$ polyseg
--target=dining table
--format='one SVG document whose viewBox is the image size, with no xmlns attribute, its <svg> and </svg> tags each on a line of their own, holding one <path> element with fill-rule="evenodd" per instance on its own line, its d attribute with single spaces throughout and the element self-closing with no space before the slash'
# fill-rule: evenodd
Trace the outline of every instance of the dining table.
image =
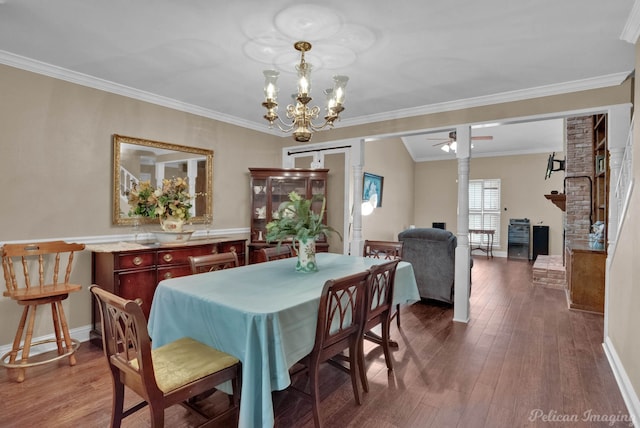
<svg viewBox="0 0 640 428">
<path fill-rule="evenodd" d="M 318 253 L 316 257 L 319 270 L 313 273 L 300 273 L 295 270 L 297 258 L 291 258 L 163 280 L 158 285 L 153 298 L 148 324 L 153 349 L 183 337 L 187 336 L 237 357 L 242 362 L 242 386 L 239 419 L 239 427 L 272 427 L 275 421 L 271 391 L 283 390 L 290 385 L 289 369 L 311 351 L 314 345 L 319 303 L 325 281 L 364 271 L 382 262 L 376 259 L 331 253 Z M 412 264 L 400 260 L 396 271 L 393 304 L 410 304 L 420 300 Z"/>
</svg>

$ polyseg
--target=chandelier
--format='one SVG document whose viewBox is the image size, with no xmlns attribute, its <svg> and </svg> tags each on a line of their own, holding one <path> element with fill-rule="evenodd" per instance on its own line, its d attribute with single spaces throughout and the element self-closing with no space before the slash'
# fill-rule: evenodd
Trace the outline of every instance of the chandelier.
<svg viewBox="0 0 640 428">
<path fill-rule="evenodd" d="M 298 93 L 291 95 L 294 103 L 287 105 L 286 116 L 290 123 L 283 121 L 278 115 L 277 111 L 278 105 L 276 100 L 278 89 L 276 84 L 279 72 L 275 70 L 264 70 L 265 82 L 264 90 L 265 100 L 261 105 L 268 110 L 264 117 L 269 123 L 271 129 L 275 123 L 282 132 L 291 132 L 295 141 L 302 142 L 307 142 L 311 139 L 313 131 L 317 131 L 327 127 L 333 127 L 335 121 L 344 109 L 345 88 L 349 78 L 343 75 L 337 75 L 333 76 L 334 87 L 324 90 L 327 99 L 326 114 L 324 118 L 324 123 L 313 123 L 320 116 L 320 107 L 316 106 L 310 107 L 308 105 L 312 99 L 310 95 L 312 64 L 305 62 L 305 53 L 311 50 L 312 45 L 305 41 L 297 41 L 293 47 L 301 53 L 300 63 L 296 67 L 298 78 Z"/>
</svg>

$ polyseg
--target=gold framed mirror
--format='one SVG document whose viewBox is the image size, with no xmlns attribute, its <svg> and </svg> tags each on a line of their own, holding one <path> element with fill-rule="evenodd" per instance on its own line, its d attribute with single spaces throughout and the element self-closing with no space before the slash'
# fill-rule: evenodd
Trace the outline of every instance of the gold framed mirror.
<svg viewBox="0 0 640 428">
<path fill-rule="evenodd" d="M 127 195 L 132 183 L 150 180 L 152 187 L 157 188 L 164 178 L 180 177 L 187 178 L 190 188 L 189 193 L 195 196 L 191 210 L 190 222 L 197 223 L 211 222 L 212 216 L 213 165 L 213 151 L 205 149 L 191 147 L 113 134 L 113 225 L 133 225 L 136 219 L 128 215 L 129 209 Z M 141 220 L 146 223 L 159 223 L 158 219 L 145 218 Z"/>
</svg>

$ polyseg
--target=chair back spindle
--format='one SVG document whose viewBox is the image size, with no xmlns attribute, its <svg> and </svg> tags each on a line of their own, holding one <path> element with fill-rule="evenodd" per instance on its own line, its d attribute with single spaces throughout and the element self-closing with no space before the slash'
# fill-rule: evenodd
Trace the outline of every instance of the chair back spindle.
<svg viewBox="0 0 640 428">
<path fill-rule="evenodd" d="M 358 365 L 362 384 L 365 392 L 369 391 L 365 364 L 363 339 L 368 339 L 383 347 L 386 365 L 389 371 L 393 370 L 390 348 L 390 335 L 389 333 L 392 315 L 394 286 L 395 282 L 395 274 L 400 260 L 397 259 L 386 263 L 372 267 L 367 287 L 366 311 L 363 332 L 361 336 L 358 352 Z M 372 334 L 371 330 L 377 325 L 381 325 L 382 334 L 380 336 Z"/>
<path fill-rule="evenodd" d="M 399 260 L 395 260 L 381 265 L 372 266 L 370 282 L 368 289 L 368 306 L 367 322 L 380 316 L 380 314 L 386 311 L 390 311 L 392 307 L 394 286 L 395 278 L 395 274 Z"/>
<path fill-rule="evenodd" d="M 84 244 L 72 244 L 61 241 L 55 241 L 46 243 L 30 244 L 6 244 L 2 247 L 4 276 L 7 289 L 7 293 L 16 292 L 22 288 L 14 267 L 14 258 L 20 260 L 23 274 L 24 288 L 28 290 L 32 288 L 29 264 L 30 260 L 37 256 L 37 261 L 38 267 L 37 271 L 38 281 L 38 286 L 42 288 L 47 286 L 55 288 L 58 285 L 69 284 L 72 270 L 75 252 L 80 251 L 84 249 Z M 64 282 L 59 282 L 59 275 L 61 263 L 61 254 L 67 253 L 67 261 L 64 278 Z M 45 273 L 50 267 L 52 270 L 51 279 L 47 281 Z"/>
<path fill-rule="evenodd" d="M 266 262 L 276 260 L 293 257 L 294 254 L 291 245 L 287 244 L 280 244 L 273 247 L 268 247 L 260 249 L 260 253 L 262 254 L 262 257 Z"/>
<path fill-rule="evenodd" d="M 360 394 L 357 383 L 359 360 L 359 347 L 366 309 L 366 289 L 369 277 L 369 270 L 340 278 L 327 281 L 323 288 L 320 300 L 317 320 L 315 342 L 312 351 L 301 362 L 305 367 L 303 371 L 309 375 L 309 392 L 299 389 L 291 383 L 290 389 L 311 402 L 314 422 L 316 428 L 322 428 L 322 421 L 320 416 L 319 367 L 321 363 L 328 362 L 350 374 L 354 396 L 357 404 L 361 404 Z M 348 362 L 348 367 L 343 366 L 341 361 Z M 348 348 L 348 356 L 341 353 Z"/>
<path fill-rule="evenodd" d="M 203 255 L 201 256 L 189 256 L 189 262 L 192 274 L 208 272 L 224 269 L 237 267 L 239 264 L 236 252 L 232 250 L 231 252 L 227 252 Z"/>
<path fill-rule="evenodd" d="M 373 258 L 388 260 L 400 259 L 402 258 L 403 242 L 397 241 L 388 241 L 366 240 L 364 241 L 363 256 Z"/>
<path fill-rule="evenodd" d="M 404 241 L 385 241 L 365 240 L 363 251 L 363 256 L 366 257 L 387 260 L 395 260 L 402 259 L 403 255 Z M 400 311 L 400 306 L 399 303 L 396 307 L 396 311 L 393 313 L 392 318 L 396 318 L 396 323 L 398 328 L 401 328 Z"/>
</svg>

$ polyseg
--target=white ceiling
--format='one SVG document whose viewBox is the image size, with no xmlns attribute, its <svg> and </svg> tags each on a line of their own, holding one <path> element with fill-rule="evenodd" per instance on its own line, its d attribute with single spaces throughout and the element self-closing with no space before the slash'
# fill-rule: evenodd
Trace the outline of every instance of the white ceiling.
<svg viewBox="0 0 640 428">
<path fill-rule="evenodd" d="M 472 128 L 471 132 L 472 140 L 472 157 L 502 156 L 520 154 L 562 152 L 564 139 L 564 119 L 548 119 L 550 120 L 532 121 L 520 123 L 490 124 L 486 127 Z M 444 152 L 441 148 L 444 142 L 450 141 L 448 131 L 426 134 L 421 134 L 402 137 L 404 143 L 414 160 L 419 161 L 455 159 L 455 154 L 451 152 Z M 475 140 L 474 137 L 484 137 L 491 136 L 492 140 Z"/>
<path fill-rule="evenodd" d="M 312 95 L 315 103 L 323 104 L 322 89 L 329 87 L 333 73 L 350 75 L 340 127 L 449 109 L 454 106 L 483 104 L 496 97 L 512 99 L 620 84 L 634 68 L 634 45 L 619 39 L 634 5 L 632 0 L 548 0 L 526 1 L 502 0 L 410 0 L 391 2 L 387 0 L 301 2 L 281 0 L 189 1 L 149 0 L 88 1 L 84 0 L 0 0 L 0 63 L 6 64 L 267 132 L 261 105 L 263 94 L 262 69 L 280 69 L 280 113 L 290 93 L 294 92 L 294 67 L 299 59 L 292 46 L 296 40 L 308 40 L 314 45 L 306 60 L 314 65 Z M 484 150 L 507 153 L 518 144 L 524 150 L 561 140 L 556 121 L 550 124 L 511 125 L 472 131 L 472 135 L 493 135 L 495 140 L 474 142 L 473 155 L 481 155 Z M 422 135 L 404 139 L 415 160 L 428 160 L 444 154 Z M 512 135 L 501 137 L 509 129 L 516 131 Z M 554 145 L 541 151 L 559 150 Z"/>
</svg>

